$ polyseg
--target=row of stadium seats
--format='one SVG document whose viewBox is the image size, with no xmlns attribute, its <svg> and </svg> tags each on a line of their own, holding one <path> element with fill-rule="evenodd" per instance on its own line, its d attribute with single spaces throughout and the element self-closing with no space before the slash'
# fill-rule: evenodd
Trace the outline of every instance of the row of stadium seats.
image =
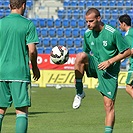
<svg viewBox="0 0 133 133">
<path fill-rule="evenodd" d="M 90 1 L 92 0 L 86 1 L 78 1 L 74 0 L 76 1 L 64 1 L 63 3 L 64 7 L 67 7 L 73 9 L 78 8 L 78 6 L 81 7 L 96 6 L 111 6 L 112 7 L 117 6 L 121 7 L 122 6 L 133 6 L 133 1 L 128 0 L 126 1 L 119 0 L 119 1 L 112 0 L 110 1 L 106 0 L 102 1 L 96 0 L 98 1 Z"/>
<path fill-rule="evenodd" d="M 37 28 L 85 28 L 86 26 L 86 24 L 85 19 L 54 19 L 56 20 L 52 19 L 41 19 L 33 18 L 35 19 L 31 19 Z M 117 27 L 119 26 L 118 19 L 119 18 L 115 19 L 110 19 L 106 18 L 108 19 L 102 19 L 103 21 L 104 22 L 113 26 Z"/>
</svg>

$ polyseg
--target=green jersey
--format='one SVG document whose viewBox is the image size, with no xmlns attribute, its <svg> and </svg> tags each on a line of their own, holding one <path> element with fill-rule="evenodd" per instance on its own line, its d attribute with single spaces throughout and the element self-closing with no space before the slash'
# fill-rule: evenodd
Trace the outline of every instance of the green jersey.
<svg viewBox="0 0 133 133">
<path fill-rule="evenodd" d="M 105 23 L 104 27 L 101 32 L 97 32 L 93 30 L 89 30 L 89 29 L 85 32 L 84 37 L 83 51 L 87 53 L 90 53 L 90 51 L 92 52 L 93 56 L 95 56 L 98 62 L 100 63 L 109 59 L 117 55 L 117 54 L 122 52 L 130 47 L 126 42 L 124 38 L 122 36 L 120 32 L 116 29 L 109 25 L 106 25 Z M 120 62 L 116 62 L 108 68 L 109 71 L 113 73 L 118 74 L 118 73 L 120 69 Z"/>
<path fill-rule="evenodd" d="M 125 34 L 125 38 L 127 42 L 130 46 L 131 49 L 133 49 L 133 28 L 130 28 Z M 130 62 L 130 66 L 133 70 L 133 56 L 132 56 L 129 58 Z"/>
<path fill-rule="evenodd" d="M 11 13 L 11 14 L 4 18 L 0 19 L 0 81 L 17 81 L 28 82 L 30 81 L 30 77 L 29 58 L 28 45 L 31 44 L 35 43 L 35 44 L 39 42 L 37 34 L 36 29 L 32 21 L 27 19 L 19 14 L 13 13 Z"/>
</svg>

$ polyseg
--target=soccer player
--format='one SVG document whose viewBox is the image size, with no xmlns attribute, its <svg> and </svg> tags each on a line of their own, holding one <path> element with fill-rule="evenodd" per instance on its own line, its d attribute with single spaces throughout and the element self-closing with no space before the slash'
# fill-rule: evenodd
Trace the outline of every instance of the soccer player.
<svg viewBox="0 0 133 133">
<path fill-rule="evenodd" d="M 105 121 L 105 133 L 111 133 L 113 132 L 113 128 L 115 121 L 115 111 L 114 107 L 117 90 L 118 84 L 118 74 L 120 70 L 120 60 L 127 57 L 128 56 L 130 56 L 131 52 L 129 46 L 124 39 L 119 31 L 111 26 L 103 23 L 101 20 L 100 12 L 95 8 L 90 8 L 86 13 L 85 17 L 88 28 L 85 33 L 84 35 L 84 39 L 83 50 L 84 52 L 77 54 L 75 62 L 75 77 L 76 95 L 74 98 L 73 104 L 73 108 L 76 109 L 80 107 L 82 99 L 86 96 L 83 90 L 83 86 L 82 79 L 85 71 L 88 77 L 91 77 L 98 78 L 99 84 L 97 88 L 98 91 L 102 94 L 104 102 L 105 114 L 106 112 Z"/>
<path fill-rule="evenodd" d="M 30 100 L 30 84 L 31 80 L 29 64 L 29 59 L 31 62 L 34 80 L 38 80 L 40 77 L 40 72 L 37 66 L 37 52 L 35 44 L 39 42 L 35 26 L 34 26 L 33 22 L 23 17 L 26 6 L 26 0 L 10 0 L 10 5 L 11 13 L 7 16 L 1 19 L 0 20 L 0 133 L 1 131 L 2 125 L 2 121 L 5 113 L 8 107 L 10 107 L 13 102 L 15 107 L 16 113 L 16 133 L 25 133 L 27 132 L 28 122 L 28 107 L 31 105 Z"/>
<path fill-rule="evenodd" d="M 129 63 L 130 61 L 129 65 L 128 74 L 126 81 L 126 91 L 133 99 L 133 55 L 132 57 L 133 53 L 133 28 L 131 26 L 131 19 L 129 15 L 125 14 L 123 16 L 122 14 L 119 18 L 120 30 L 121 28 L 121 30 L 126 32 L 125 34 L 125 38 L 128 44 L 130 45 L 131 49 L 131 55 L 129 59 Z"/>
</svg>

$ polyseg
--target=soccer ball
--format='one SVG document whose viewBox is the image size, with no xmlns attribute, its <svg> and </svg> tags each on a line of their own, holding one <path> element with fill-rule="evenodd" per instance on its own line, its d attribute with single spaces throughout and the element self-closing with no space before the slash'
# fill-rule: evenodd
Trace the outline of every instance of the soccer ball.
<svg viewBox="0 0 133 133">
<path fill-rule="evenodd" d="M 69 58 L 69 53 L 68 49 L 64 46 L 56 46 L 54 47 L 53 47 L 50 55 L 50 59 L 51 59 L 53 63 L 58 64 L 63 64 L 67 62 Z"/>
</svg>

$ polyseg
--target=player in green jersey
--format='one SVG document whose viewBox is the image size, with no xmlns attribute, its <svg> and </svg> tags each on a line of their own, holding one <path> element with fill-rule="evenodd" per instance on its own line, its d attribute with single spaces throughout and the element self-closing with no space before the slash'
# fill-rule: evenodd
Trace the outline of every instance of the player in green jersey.
<svg viewBox="0 0 133 133">
<path fill-rule="evenodd" d="M 83 50 L 84 52 L 77 54 L 75 62 L 75 76 L 76 96 L 74 97 L 73 108 L 75 109 L 79 108 L 81 104 L 82 99 L 85 97 L 85 93 L 83 91 L 83 86 L 82 79 L 85 71 L 88 77 L 91 77 L 98 78 L 99 84 L 97 88 L 98 91 L 102 94 L 104 102 L 104 106 L 106 114 L 105 119 L 105 133 L 111 133 L 113 132 L 113 128 L 115 121 L 115 111 L 114 107 L 118 84 L 118 74 L 120 70 L 120 60 L 127 57 L 128 56 L 130 56 L 131 52 L 129 46 L 124 39 L 119 31 L 111 26 L 103 23 L 101 20 L 100 12 L 95 8 L 90 8 L 86 13 L 85 17 L 88 28 L 89 29 L 85 31 L 84 38 Z"/>
<path fill-rule="evenodd" d="M 28 107 L 31 106 L 30 99 L 30 94 L 29 88 L 31 80 L 29 64 L 29 59 L 31 62 L 34 80 L 38 80 L 40 77 L 40 72 L 37 66 L 37 52 L 35 44 L 39 42 L 35 26 L 34 26 L 33 22 L 23 17 L 26 6 L 26 0 L 10 0 L 10 5 L 11 13 L 7 16 L 1 19 L 0 20 L 0 132 L 1 130 L 3 117 L 8 107 L 10 107 L 13 102 L 16 110 L 16 133 L 25 133 L 27 132 L 28 122 Z"/>
<path fill-rule="evenodd" d="M 131 55 L 133 55 L 133 28 L 131 26 L 131 19 L 129 15 L 125 14 L 123 16 L 122 14 L 119 18 L 120 28 L 121 30 L 126 32 L 125 34 L 125 38 L 128 44 L 130 44 L 131 50 Z M 133 56 L 130 56 L 129 60 L 130 64 L 129 62 L 129 67 L 128 74 L 126 82 L 126 90 L 129 95 L 133 98 Z"/>
</svg>

